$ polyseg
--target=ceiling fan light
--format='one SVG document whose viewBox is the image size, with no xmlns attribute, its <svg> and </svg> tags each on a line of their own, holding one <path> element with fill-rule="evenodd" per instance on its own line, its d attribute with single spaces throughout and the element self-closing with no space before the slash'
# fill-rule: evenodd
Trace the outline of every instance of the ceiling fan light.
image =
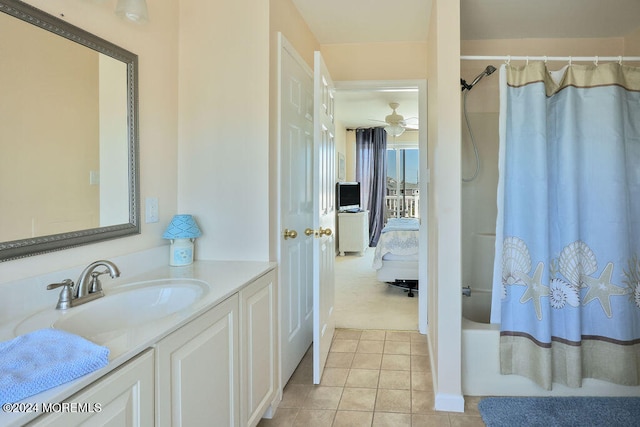
<svg viewBox="0 0 640 427">
<path fill-rule="evenodd" d="M 385 127 L 384 128 L 388 135 L 395 137 L 400 136 L 405 130 L 405 128 L 399 125 L 389 125 Z"/>
<path fill-rule="evenodd" d="M 118 0 L 115 13 L 120 17 L 137 23 L 142 23 L 148 21 L 148 14 L 147 5 L 145 0 Z"/>
</svg>

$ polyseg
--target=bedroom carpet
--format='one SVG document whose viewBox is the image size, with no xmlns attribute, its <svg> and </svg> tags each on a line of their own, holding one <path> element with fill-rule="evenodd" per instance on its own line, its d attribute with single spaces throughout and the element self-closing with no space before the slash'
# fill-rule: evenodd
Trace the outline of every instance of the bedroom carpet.
<svg viewBox="0 0 640 427">
<path fill-rule="evenodd" d="M 418 330 L 418 294 L 413 298 L 407 297 L 407 293 L 403 290 L 378 281 L 376 275 L 376 271 L 372 267 L 375 248 L 368 248 L 363 256 L 352 254 L 336 257 L 335 268 L 335 316 L 337 328 L 358 329 Z"/>
</svg>

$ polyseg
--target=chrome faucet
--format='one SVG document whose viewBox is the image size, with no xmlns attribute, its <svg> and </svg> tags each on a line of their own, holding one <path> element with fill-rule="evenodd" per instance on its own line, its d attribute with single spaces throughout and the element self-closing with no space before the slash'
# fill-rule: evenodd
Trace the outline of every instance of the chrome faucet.
<svg viewBox="0 0 640 427">
<path fill-rule="evenodd" d="M 100 260 L 92 263 L 84 269 L 75 285 L 70 279 L 66 279 L 60 283 L 51 284 L 47 286 L 48 290 L 62 287 L 56 309 L 65 309 L 86 303 L 104 296 L 99 276 L 108 273 L 113 278 L 120 277 L 120 272 L 117 266 L 112 262 L 105 260 Z M 96 271 L 100 267 L 107 267 L 102 271 Z"/>
<path fill-rule="evenodd" d="M 101 283 L 98 276 L 109 273 L 112 278 L 116 278 L 120 276 L 120 271 L 114 263 L 106 260 L 100 260 L 92 263 L 83 270 L 77 282 L 75 289 L 75 299 L 83 298 L 92 294 L 98 293 L 103 296 Z M 106 270 L 99 272 L 95 270 L 102 266 L 107 268 Z"/>
</svg>

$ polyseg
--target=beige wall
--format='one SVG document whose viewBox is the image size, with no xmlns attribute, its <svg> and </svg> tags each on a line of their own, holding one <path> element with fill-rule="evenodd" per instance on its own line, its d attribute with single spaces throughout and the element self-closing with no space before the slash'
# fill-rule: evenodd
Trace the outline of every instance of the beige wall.
<svg viewBox="0 0 640 427">
<path fill-rule="evenodd" d="M 287 39 L 309 66 L 313 69 L 313 63 L 314 51 L 320 50 L 320 45 L 292 2 L 291 0 L 272 0 L 270 3 L 270 36 L 272 43 L 272 50 L 276 41 L 277 33 L 281 32 Z"/>
<path fill-rule="evenodd" d="M 427 60 L 426 43 L 371 43 L 369 44 L 334 44 L 322 45 L 321 52 L 334 81 L 385 80 L 399 80 L 424 79 L 426 75 Z"/>
<path fill-rule="evenodd" d="M 140 132 L 140 161 L 142 213 L 145 197 L 152 196 L 160 198 L 160 222 L 146 225 L 143 218 L 141 235 L 123 238 L 23 259 L 0 263 L 0 279 L 2 283 L 86 264 L 97 259 L 109 258 L 167 244 L 161 236 L 172 215 L 176 212 L 177 177 L 176 168 L 177 140 L 177 22 L 178 10 L 176 2 L 168 0 L 156 0 L 149 4 L 150 21 L 143 26 L 123 21 L 114 14 L 114 2 L 97 3 L 72 0 L 59 0 L 55 2 L 44 0 L 29 0 L 30 4 L 58 16 L 63 13 L 67 21 L 137 54 L 139 58 Z M 127 271 L 122 271 L 123 278 L 127 276 Z"/>
<path fill-rule="evenodd" d="M 640 27 L 637 30 L 628 35 L 624 39 L 624 55 L 629 56 L 640 56 Z"/>
<path fill-rule="evenodd" d="M 178 177 L 179 212 L 194 214 L 204 234 L 196 241 L 196 259 L 222 259 L 269 260 L 269 106 L 269 3 L 259 0 L 238 2 L 217 0 L 208 2 L 197 0 L 181 0 L 180 4 L 179 45 L 179 124 Z"/>
</svg>

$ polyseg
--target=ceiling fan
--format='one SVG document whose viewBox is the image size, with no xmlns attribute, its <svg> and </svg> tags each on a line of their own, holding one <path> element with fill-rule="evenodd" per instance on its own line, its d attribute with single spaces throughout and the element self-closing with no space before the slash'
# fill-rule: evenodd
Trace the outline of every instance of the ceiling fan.
<svg viewBox="0 0 640 427">
<path fill-rule="evenodd" d="M 399 136 L 407 129 L 413 130 L 417 129 L 417 124 L 410 126 L 407 123 L 408 120 L 413 120 L 418 118 L 412 118 L 405 120 L 403 116 L 397 113 L 396 110 L 399 106 L 399 103 L 395 102 L 391 102 L 388 106 L 392 109 L 392 113 L 386 116 L 384 122 L 388 125 L 384 128 L 390 136 Z M 377 121 L 382 121 L 378 120 L 374 120 Z"/>
</svg>

